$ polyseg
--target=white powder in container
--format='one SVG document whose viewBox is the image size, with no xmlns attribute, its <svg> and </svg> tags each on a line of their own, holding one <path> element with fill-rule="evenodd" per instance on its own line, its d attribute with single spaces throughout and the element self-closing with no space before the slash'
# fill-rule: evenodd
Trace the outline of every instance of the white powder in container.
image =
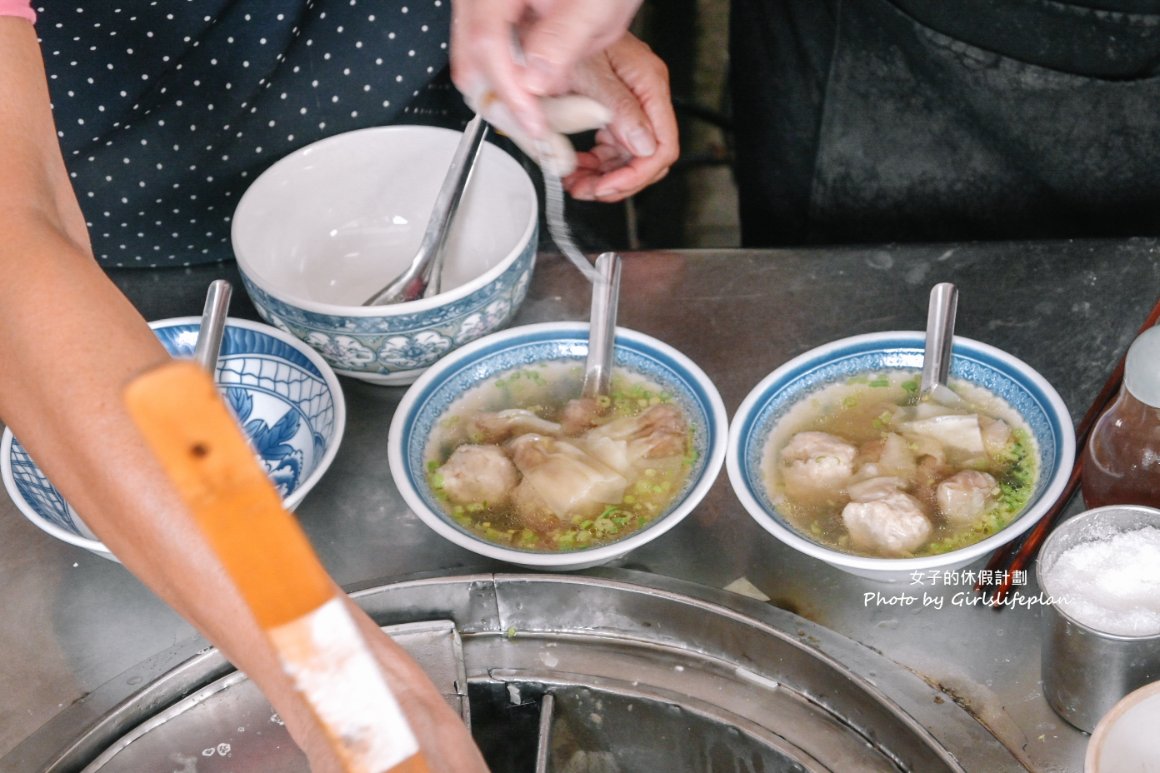
<svg viewBox="0 0 1160 773">
<path fill-rule="evenodd" d="M 1145 527 L 1119 533 L 1102 540 L 1079 543 L 1061 553 L 1044 577 L 1044 585 L 1056 605 L 1072 619 L 1096 630 L 1115 635 L 1130 636 L 1160 635 L 1160 527 Z"/>
</svg>

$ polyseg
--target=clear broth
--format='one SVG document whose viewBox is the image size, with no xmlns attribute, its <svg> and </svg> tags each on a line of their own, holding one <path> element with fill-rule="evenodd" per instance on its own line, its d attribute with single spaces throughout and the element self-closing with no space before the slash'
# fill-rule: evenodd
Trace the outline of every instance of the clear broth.
<svg viewBox="0 0 1160 773">
<path fill-rule="evenodd" d="M 445 512 L 453 521 L 485 540 L 506 547 L 539 552 L 561 552 L 579 550 L 618 541 L 640 530 L 667 512 L 685 490 L 696 458 L 691 421 L 684 454 L 654 459 L 628 487 L 622 501 L 608 504 L 598 516 L 573 517 L 559 528 L 544 533 L 528 528 L 512 506 L 492 507 L 485 503 L 455 504 L 442 491 L 438 470 L 459 446 L 472 441 L 466 430 L 469 419 L 476 414 L 519 408 L 529 410 L 547 421 L 558 421 L 565 406 L 580 394 L 584 369 L 573 363 L 554 362 L 529 366 L 498 376 L 472 389 L 453 404 L 437 424 L 425 452 L 429 483 Z M 618 367 L 612 374 L 609 407 L 601 423 L 624 417 L 635 417 L 657 404 L 675 402 L 670 391 L 638 374 Z"/>
<path fill-rule="evenodd" d="M 808 539 L 840 551 L 867 556 L 883 555 L 852 544 L 842 517 L 842 509 L 850 500 L 844 489 L 832 491 L 830 496 L 801 502 L 788 495 L 780 470 L 780 453 L 795 434 L 805 431 L 827 432 L 858 446 L 879 439 L 889 427 L 883 425 L 883 415 L 893 407 L 916 405 L 919 374 L 913 371 L 893 370 L 860 375 L 829 385 L 803 399 L 786 413 L 767 439 L 762 460 L 762 477 L 770 498 L 795 529 Z M 960 525 L 938 516 L 932 489 L 908 492 L 916 495 L 934 527 L 926 541 L 909 555 L 916 556 L 940 554 L 980 541 L 1001 529 L 1023 510 L 1036 486 L 1038 456 L 1033 436 L 1023 418 L 1006 401 L 980 386 L 960 381 L 951 385 L 965 401 L 965 409 L 991 419 L 1002 419 L 1012 430 L 1013 445 L 1009 453 L 986 464 L 951 465 L 957 469 L 970 469 L 990 473 L 999 483 L 1000 495 L 979 521 Z"/>
</svg>

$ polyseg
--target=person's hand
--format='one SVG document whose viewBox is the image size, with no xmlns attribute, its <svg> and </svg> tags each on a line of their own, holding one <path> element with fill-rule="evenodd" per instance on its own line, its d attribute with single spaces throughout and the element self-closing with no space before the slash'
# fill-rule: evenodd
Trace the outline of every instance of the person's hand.
<svg viewBox="0 0 1160 773">
<path fill-rule="evenodd" d="M 626 198 L 663 178 L 679 155 L 678 129 L 671 99 L 667 68 L 648 46 L 628 33 L 607 48 L 574 67 L 568 86 L 570 93 L 560 97 L 537 97 L 538 107 L 545 119 L 546 131 L 537 138 L 531 135 L 515 117 L 508 104 L 492 91 L 485 91 L 478 100 L 465 93 L 468 104 L 513 141 L 545 170 L 567 178 L 565 186 L 575 199 L 611 202 Z M 598 128 L 595 146 L 577 156 L 565 135 Z"/>
<path fill-rule="evenodd" d="M 625 31 L 641 0 L 454 0 L 451 42 L 452 78 L 468 102 L 498 129 L 505 132 L 528 154 L 551 171 L 568 175 L 565 185 L 574 198 L 610 202 L 624 199 L 664 177 L 679 154 L 678 132 L 670 94 L 667 68 L 648 46 Z M 560 93 L 587 96 L 608 108 L 612 116 L 597 134 L 596 146 L 574 159 L 564 134 L 568 133 L 545 108 Z"/>
<path fill-rule="evenodd" d="M 492 90 L 511 112 L 516 121 L 535 139 L 548 132 L 548 123 L 536 97 L 568 93 L 572 71 L 579 62 L 603 50 L 623 36 L 642 0 L 454 0 L 450 49 L 453 81 L 470 102 L 477 104 Z"/>
<path fill-rule="evenodd" d="M 609 202 L 621 200 L 662 179 L 679 155 L 678 129 L 671 98 L 667 68 L 648 46 L 630 34 L 626 34 L 602 52 L 588 59 L 576 69 L 571 84 L 576 93 L 590 97 L 611 109 L 612 120 L 597 132 L 595 147 L 577 155 L 577 169 L 564 183 L 573 198 Z"/>
<path fill-rule="evenodd" d="M 492 92 L 487 92 L 478 104 L 468 100 L 468 105 L 482 116 L 496 131 L 505 135 L 546 172 L 562 178 L 573 173 L 577 167 L 577 156 L 568 134 L 604 128 L 614 117 L 611 111 L 600 103 L 590 98 L 574 94 L 556 97 L 541 97 L 539 101 L 547 122 L 547 131 L 537 138 L 532 136 L 514 117 L 506 105 Z"/>
<path fill-rule="evenodd" d="M 428 770 L 432 773 L 487 773 L 487 766 L 461 717 L 455 712 L 416 661 L 388 636 L 352 601 L 348 606 L 372 655 L 378 663 L 393 694 L 407 718 L 409 726 L 419 743 Z M 319 726 L 308 713 L 306 704 L 292 705 L 282 717 L 295 740 L 307 755 L 312 773 L 341 773 L 341 768 L 327 739 Z"/>
</svg>

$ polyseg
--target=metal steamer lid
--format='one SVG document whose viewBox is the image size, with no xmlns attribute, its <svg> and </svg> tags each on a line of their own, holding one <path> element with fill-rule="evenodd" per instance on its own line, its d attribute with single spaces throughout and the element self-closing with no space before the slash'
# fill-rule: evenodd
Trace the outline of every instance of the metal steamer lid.
<svg viewBox="0 0 1160 773">
<path fill-rule="evenodd" d="M 575 575 L 482 575 L 414 580 L 372 587 L 353 597 L 417 659 L 468 723 L 492 771 L 704 772 L 709 771 L 1023 771 L 1011 752 L 952 697 L 880 654 L 793 614 L 740 595 L 639 572 L 601 569 Z M 160 669 L 154 660 L 106 685 L 60 715 L 0 761 L 0 770 L 87 771 L 195 770 L 201 773 L 232 771 L 307 771 L 307 764 L 259 691 L 212 649 L 188 654 Z"/>
</svg>

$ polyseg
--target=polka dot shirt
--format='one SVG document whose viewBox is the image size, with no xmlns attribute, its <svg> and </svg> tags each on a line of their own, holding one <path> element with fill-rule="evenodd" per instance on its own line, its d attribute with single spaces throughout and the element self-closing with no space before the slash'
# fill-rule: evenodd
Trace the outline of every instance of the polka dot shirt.
<svg viewBox="0 0 1160 773">
<path fill-rule="evenodd" d="M 367 126 L 394 123 L 462 124 L 462 101 L 446 78 L 450 0 L 84 0 L 34 5 L 59 137 L 74 188 L 87 219 L 96 258 L 106 266 L 181 266 L 232 258 L 229 242 L 230 218 L 241 194 L 260 172 L 287 153 L 326 136 Z"/>
</svg>

